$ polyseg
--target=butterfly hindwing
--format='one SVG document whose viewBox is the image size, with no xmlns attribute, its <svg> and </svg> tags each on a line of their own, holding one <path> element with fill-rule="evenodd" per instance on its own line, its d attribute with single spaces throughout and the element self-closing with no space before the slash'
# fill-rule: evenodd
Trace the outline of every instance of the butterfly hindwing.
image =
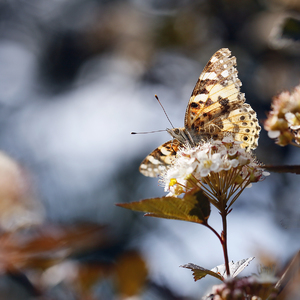
<svg viewBox="0 0 300 300">
<path fill-rule="evenodd" d="M 157 148 L 153 151 L 145 158 L 141 164 L 139 169 L 142 174 L 149 177 L 156 177 L 166 170 L 166 169 L 172 162 L 175 157 L 178 150 L 182 145 L 179 141 L 175 140 L 170 140 Z"/>
<path fill-rule="evenodd" d="M 258 124 L 258 122 L 255 111 L 251 107 L 248 103 L 244 103 L 241 107 L 232 111 L 228 114 L 227 118 L 222 119 L 219 127 L 226 133 L 230 133 L 236 141 L 242 142 L 241 146 L 247 149 L 254 149 L 258 146 L 258 142 L 259 134 L 261 128 Z"/>
</svg>

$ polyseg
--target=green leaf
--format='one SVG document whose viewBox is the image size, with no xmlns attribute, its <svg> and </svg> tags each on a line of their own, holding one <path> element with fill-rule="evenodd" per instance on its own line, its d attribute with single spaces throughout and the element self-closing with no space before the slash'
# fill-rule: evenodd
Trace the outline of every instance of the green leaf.
<svg viewBox="0 0 300 300">
<path fill-rule="evenodd" d="M 197 216 L 200 220 L 207 220 L 210 214 L 211 210 L 211 206 L 210 202 L 203 192 L 201 191 L 203 190 L 199 190 L 196 192 L 186 193 L 183 199 L 186 203 L 190 203 L 193 207 L 192 208 L 189 212 L 189 215 L 193 216 Z"/>
<path fill-rule="evenodd" d="M 186 193 L 183 198 L 171 197 L 152 198 L 130 203 L 116 204 L 118 206 L 137 211 L 141 211 L 146 213 L 145 216 L 149 216 L 170 219 L 181 220 L 203 224 L 206 224 L 208 218 L 210 214 L 210 203 L 206 196 L 202 192 L 198 190 L 197 192 Z"/>
<path fill-rule="evenodd" d="M 203 278 L 207 275 L 210 275 L 222 281 L 223 281 L 224 278 L 220 275 L 216 273 L 211 270 L 206 269 L 194 264 L 190 263 L 188 263 L 188 264 L 180 266 L 181 267 L 191 269 L 193 272 L 194 279 L 195 281 L 199 280 Z"/>
</svg>

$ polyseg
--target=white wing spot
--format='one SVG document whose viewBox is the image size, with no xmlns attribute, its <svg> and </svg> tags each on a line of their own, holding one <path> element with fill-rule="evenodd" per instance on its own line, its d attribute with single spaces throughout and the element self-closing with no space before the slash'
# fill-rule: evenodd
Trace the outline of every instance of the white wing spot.
<svg viewBox="0 0 300 300">
<path fill-rule="evenodd" d="M 211 62 L 217 62 L 218 60 L 218 58 L 214 56 L 211 58 Z"/>
<path fill-rule="evenodd" d="M 157 165 L 161 163 L 161 162 L 152 156 L 148 156 L 148 159 L 152 164 Z"/>
<path fill-rule="evenodd" d="M 194 99 L 194 101 L 203 101 L 207 99 L 207 95 L 205 94 L 198 94 Z"/>
<path fill-rule="evenodd" d="M 228 70 L 224 70 L 221 74 L 224 78 L 228 77 L 229 73 Z"/>
<path fill-rule="evenodd" d="M 215 72 L 211 72 L 209 73 L 205 73 L 203 77 L 206 79 L 215 79 L 216 77 L 216 73 Z"/>
<path fill-rule="evenodd" d="M 163 155 L 169 155 L 171 153 L 167 148 L 163 147 L 160 149 Z"/>
</svg>

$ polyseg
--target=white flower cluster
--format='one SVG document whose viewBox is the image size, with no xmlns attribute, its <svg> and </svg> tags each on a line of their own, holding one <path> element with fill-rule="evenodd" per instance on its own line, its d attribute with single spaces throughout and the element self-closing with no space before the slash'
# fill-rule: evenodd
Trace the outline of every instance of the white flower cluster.
<svg viewBox="0 0 300 300">
<path fill-rule="evenodd" d="M 213 173 L 219 173 L 223 171 L 227 171 L 239 168 L 239 178 L 239 182 L 251 174 L 251 178 L 250 182 L 255 182 L 261 180 L 262 175 L 268 176 L 267 172 L 263 172 L 262 167 L 255 160 L 251 153 L 240 147 L 240 142 L 234 141 L 230 136 L 226 136 L 222 141 L 214 140 L 199 145 L 193 148 L 187 146 L 179 150 L 173 164 L 162 176 L 162 181 L 165 186 L 165 191 L 170 191 L 169 195 L 178 195 L 189 190 L 192 181 L 200 182 L 201 178 L 208 177 Z"/>
<path fill-rule="evenodd" d="M 225 280 L 222 284 L 216 285 L 212 287 L 212 291 L 210 295 L 202 298 L 206 300 L 210 299 L 215 300 L 222 300 L 229 299 L 233 300 L 246 299 L 266 299 L 266 294 L 268 297 L 268 299 L 277 299 L 277 294 L 274 286 L 277 280 L 274 276 L 262 280 L 254 275 L 254 276 L 239 278 L 230 278 Z"/>
<path fill-rule="evenodd" d="M 268 133 L 269 137 L 273 139 L 276 139 L 276 143 L 282 146 L 286 146 L 294 141 L 298 144 L 300 144 L 300 85 L 295 87 L 292 93 L 288 92 L 283 92 L 277 96 L 273 98 L 271 109 L 268 115 L 268 117 L 264 124 L 265 129 Z"/>
</svg>

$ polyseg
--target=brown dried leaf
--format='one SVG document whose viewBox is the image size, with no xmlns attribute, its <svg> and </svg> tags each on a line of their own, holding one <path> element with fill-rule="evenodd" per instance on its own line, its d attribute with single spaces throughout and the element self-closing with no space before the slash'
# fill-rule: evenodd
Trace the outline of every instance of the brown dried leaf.
<svg viewBox="0 0 300 300">
<path fill-rule="evenodd" d="M 41 224 L 44 218 L 44 210 L 42 205 L 38 200 L 34 192 L 31 180 L 30 175 L 23 167 L 10 157 L 0 151 L 0 231 L 12 231 Z"/>
<path fill-rule="evenodd" d="M 56 226 L 47 224 L 34 230 L 26 231 L 18 231 L 11 233 L 2 233 L 0 236 L 0 271 L 4 271 L 10 269 L 37 268 L 45 269 L 56 263 L 57 263 L 64 259 L 71 254 L 102 244 L 106 242 L 104 227 L 99 225 L 88 224 L 72 226 Z"/>
<path fill-rule="evenodd" d="M 147 267 L 145 262 L 142 256 L 138 252 L 134 251 L 130 251 L 123 254 L 116 262 L 116 268 L 117 282 L 118 288 L 120 295 L 128 297 L 134 296 L 138 294 L 145 284 L 148 273 Z"/>
<path fill-rule="evenodd" d="M 80 294 L 85 295 L 89 295 L 94 285 L 100 280 L 104 278 L 110 277 L 113 274 L 114 270 L 114 265 L 110 263 L 90 262 L 83 262 L 85 263 L 80 263 L 77 277 L 73 284 Z"/>
</svg>

